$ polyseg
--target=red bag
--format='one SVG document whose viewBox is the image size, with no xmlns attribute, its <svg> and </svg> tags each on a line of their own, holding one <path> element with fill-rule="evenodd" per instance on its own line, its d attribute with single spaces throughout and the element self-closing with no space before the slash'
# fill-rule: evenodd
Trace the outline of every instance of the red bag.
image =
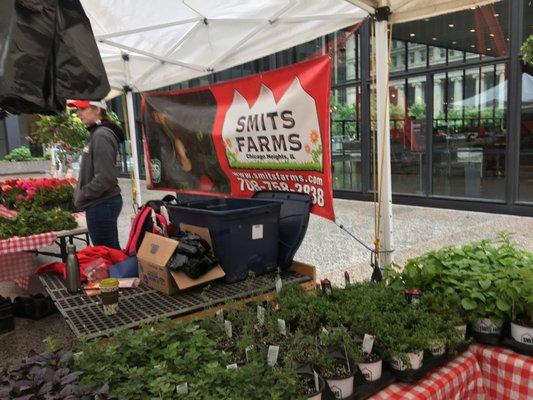
<svg viewBox="0 0 533 400">
<path fill-rule="evenodd" d="M 128 256 L 135 256 L 144 238 L 146 232 L 167 236 L 171 234 L 174 229 L 167 219 L 161 213 L 161 208 L 170 197 L 174 198 L 174 196 L 167 196 L 161 201 L 150 201 L 141 207 L 137 213 L 132 224 L 128 241 L 124 251 Z"/>
</svg>

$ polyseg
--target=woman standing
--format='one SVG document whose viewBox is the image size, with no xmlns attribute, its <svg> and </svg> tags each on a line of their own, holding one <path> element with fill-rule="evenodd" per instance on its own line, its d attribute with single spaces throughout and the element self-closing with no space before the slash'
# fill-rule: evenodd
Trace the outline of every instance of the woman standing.
<svg viewBox="0 0 533 400">
<path fill-rule="evenodd" d="M 78 183 L 74 195 L 74 204 L 77 208 L 85 211 L 88 230 L 93 245 L 101 245 L 116 249 L 120 249 L 118 234 L 117 220 L 122 208 L 122 198 L 117 176 L 116 161 L 118 153 L 119 144 L 124 141 L 124 136 L 121 128 L 107 119 L 107 108 L 104 101 L 89 101 L 80 100 L 69 102 L 68 106 L 76 108 L 77 115 L 85 125 L 90 133 L 90 137 L 83 151 L 80 167 Z"/>
</svg>

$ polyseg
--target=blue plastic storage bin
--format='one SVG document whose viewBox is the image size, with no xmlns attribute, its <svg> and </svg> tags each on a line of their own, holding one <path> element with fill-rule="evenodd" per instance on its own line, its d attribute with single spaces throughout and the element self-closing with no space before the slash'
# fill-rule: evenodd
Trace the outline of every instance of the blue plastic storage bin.
<svg viewBox="0 0 533 400">
<path fill-rule="evenodd" d="M 226 282 L 235 282 L 243 280 L 248 277 L 249 272 L 253 272 L 256 276 L 277 268 L 279 231 L 279 217 L 281 205 L 280 201 L 245 199 L 223 198 L 215 198 L 208 200 L 191 202 L 180 205 L 169 205 L 168 207 L 171 223 L 177 227 L 182 223 L 208 228 L 212 239 L 214 253 L 226 274 L 225 278 Z"/>
</svg>

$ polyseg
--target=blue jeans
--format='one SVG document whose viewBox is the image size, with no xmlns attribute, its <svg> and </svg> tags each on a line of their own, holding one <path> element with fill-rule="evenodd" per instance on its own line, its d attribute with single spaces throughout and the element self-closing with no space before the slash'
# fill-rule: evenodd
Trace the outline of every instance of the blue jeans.
<svg viewBox="0 0 533 400">
<path fill-rule="evenodd" d="M 117 220 L 122 208 L 122 198 L 120 194 L 111 198 L 90 206 L 85 210 L 86 214 L 87 227 L 88 229 L 90 238 L 93 245 L 101 245 L 120 250 L 120 246 L 118 236 Z"/>
</svg>

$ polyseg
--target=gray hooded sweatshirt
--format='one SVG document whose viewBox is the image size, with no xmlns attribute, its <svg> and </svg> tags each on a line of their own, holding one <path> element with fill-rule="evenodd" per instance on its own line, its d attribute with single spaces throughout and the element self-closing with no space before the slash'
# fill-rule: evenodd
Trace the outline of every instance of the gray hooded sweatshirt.
<svg viewBox="0 0 533 400">
<path fill-rule="evenodd" d="M 83 210 L 93 205 L 118 195 L 121 193 L 117 178 L 118 174 L 115 164 L 117 159 L 119 143 L 124 140 L 122 129 L 116 125 L 108 121 L 104 121 L 87 128 L 90 132 L 90 137 L 82 153 L 78 183 L 74 195 L 74 204 L 77 209 Z"/>
</svg>

